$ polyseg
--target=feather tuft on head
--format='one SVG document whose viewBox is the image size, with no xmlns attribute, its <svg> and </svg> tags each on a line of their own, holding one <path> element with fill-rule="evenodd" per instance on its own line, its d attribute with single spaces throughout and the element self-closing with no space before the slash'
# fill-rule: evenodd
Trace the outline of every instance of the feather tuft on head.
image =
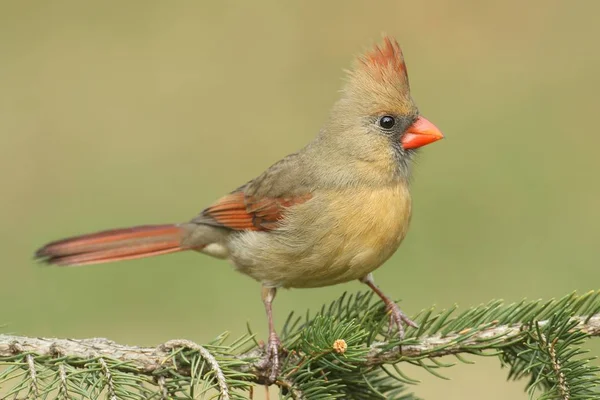
<svg viewBox="0 0 600 400">
<path fill-rule="evenodd" d="M 376 45 L 373 49 L 360 58 L 360 60 L 364 68 L 377 72 L 392 72 L 397 74 L 401 77 L 406 77 L 407 72 L 402 51 L 398 43 L 395 39 L 385 36 L 381 47 Z"/>
<path fill-rule="evenodd" d="M 402 51 L 397 41 L 389 36 L 384 36 L 382 44 L 375 46 L 370 50 L 359 56 L 353 69 L 349 71 L 349 79 L 344 89 L 347 99 L 355 100 L 354 106 L 375 107 L 403 114 L 409 114 L 414 112 L 415 107 L 411 97 L 406 67 Z M 362 112 L 373 112 L 366 109 Z"/>
<path fill-rule="evenodd" d="M 358 63 L 354 71 L 354 75 L 366 75 L 380 84 L 390 85 L 398 87 L 401 86 L 409 90 L 407 71 L 402 51 L 398 43 L 395 39 L 388 36 L 384 36 L 382 45 L 376 45 L 369 51 L 358 58 Z"/>
</svg>

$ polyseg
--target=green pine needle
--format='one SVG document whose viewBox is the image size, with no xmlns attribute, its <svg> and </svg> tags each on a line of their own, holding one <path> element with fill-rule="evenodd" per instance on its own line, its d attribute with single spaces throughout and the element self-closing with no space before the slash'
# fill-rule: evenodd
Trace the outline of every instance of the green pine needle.
<svg viewBox="0 0 600 400">
<path fill-rule="evenodd" d="M 560 299 L 548 301 L 523 301 L 507 305 L 497 300 L 462 311 L 455 306 L 447 310 L 426 309 L 415 316 L 420 328 L 409 328 L 402 339 L 388 329 L 389 319 L 384 306 L 370 293 L 345 294 L 313 315 L 307 312 L 303 318 L 290 313 L 280 333 L 285 351 L 282 355 L 282 371 L 276 383 L 282 399 L 386 399 L 417 400 L 410 390 L 418 381 L 406 375 L 404 365 L 416 365 L 437 378 L 446 379 L 443 370 L 454 365 L 438 357 L 453 354 L 460 363 L 473 364 L 465 355 L 498 356 L 508 371 L 508 379 L 528 379 L 527 391 L 532 399 L 584 400 L 600 398 L 600 369 L 583 347 L 589 337 L 600 336 L 600 292 L 594 291 L 582 295 L 570 294 Z M 267 372 L 260 369 L 258 362 L 264 354 L 249 327 L 248 334 L 232 340 L 226 332 L 205 346 L 183 341 L 171 341 L 155 349 L 122 346 L 102 339 L 76 340 L 40 339 L 0 335 L 0 387 L 5 398 L 60 399 L 246 399 L 255 385 L 264 383 Z"/>
</svg>

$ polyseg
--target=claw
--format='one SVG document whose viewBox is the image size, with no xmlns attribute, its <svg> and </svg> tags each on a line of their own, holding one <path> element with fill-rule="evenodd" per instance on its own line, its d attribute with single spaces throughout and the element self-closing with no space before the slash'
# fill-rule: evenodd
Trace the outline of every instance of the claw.
<svg viewBox="0 0 600 400">
<path fill-rule="evenodd" d="M 268 372 L 268 380 L 267 384 L 271 384 L 275 382 L 280 372 L 279 351 L 281 344 L 279 339 L 276 334 L 270 334 L 268 342 L 266 346 L 266 352 L 265 356 L 258 365 L 259 368 Z"/>
<path fill-rule="evenodd" d="M 397 326 L 399 338 L 403 340 L 405 333 L 403 323 L 412 327 L 418 328 L 417 324 L 406 316 L 400 309 L 398 305 L 388 297 L 375 285 L 372 274 L 369 274 L 359 280 L 363 283 L 370 287 L 382 300 L 386 305 L 387 310 L 390 315 L 390 323 L 388 335 L 391 335 L 393 326 Z"/>
<path fill-rule="evenodd" d="M 396 303 L 392 302 L 387 304 L 387 309 L 390 315 L 390 331 L 394 325 L 397 327 L 400 339 L 403 339 L 405 335 L 405 330 L 403 324 L 416 328 L 418 328 L 418 325 L 404 314 Z"/>
</svg>

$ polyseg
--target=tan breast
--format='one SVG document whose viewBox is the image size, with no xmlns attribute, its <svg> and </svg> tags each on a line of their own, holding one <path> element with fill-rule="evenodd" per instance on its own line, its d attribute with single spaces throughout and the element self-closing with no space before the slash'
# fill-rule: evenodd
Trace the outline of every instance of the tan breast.
<svg viewBox="0 0 600 400">
<path fill-rule="evenodd" d="M 336 216 L 338 221 L 337 231 L 340 236 L 336 257 L 331 262 L 330 268 L 338 272 L 340 276 L 349 279 L 359 279 L 380 266 L 395 252 L 407 233 L 411 214 L 411 199 L 407 187 L 403 185 L 398 185 L 393 187 L 376 190 L 365 190 L 354 193 L 345 200 L 333 200 L 331 209 Z"/>
<path fill-rule="evenodd" d="M 232 239 L 230 244 L 232 260 L 240 271 L 267 285 L 289 287 L 312 287 L 325 286 L 361 278 L 381 265 L 394 253 L 405 236 L 408 228 L 411 212 L 411 201 L 408 189 L 405 185 L 399 184 L 376 189 L 346 189 L 342 191 L 320 192 L 309 201 L 298 206 L 286 215 L 281 228 L 270 232 L 246 232 Z"/>
</svg>

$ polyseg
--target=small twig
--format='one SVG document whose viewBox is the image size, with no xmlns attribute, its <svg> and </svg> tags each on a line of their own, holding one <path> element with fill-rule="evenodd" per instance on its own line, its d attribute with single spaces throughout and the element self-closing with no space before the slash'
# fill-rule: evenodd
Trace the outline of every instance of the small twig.
<svg viewBox="0 0 600 400">
<path fill-rule="evenodd" d="M 117 400 L 117 397 L 115 393 L 115 387 L 112 375 L 104 358 L 99 358 L 99 362 L 101 366 L 103 373 L 105 376 L 107 382 L 108 392 L 108 393 L 110 400 Z"/>
<path fill-rule="evenodd" d="M 160 391 L 161 399 L 162 400 L 167 400 L 168 398 L 168 394 L 167 390 L 165 386 L 165 380 L 164 376 L 160 376 L 159 378 L 158 376 L 157 383 Z"/>
<path fill-rule="evenodd" d="M 61 384 L 60 382 L 59 394 L 61 394 L 65 400 L 69 398 L 69 396 L 67 382 L 67 377 L 64 364 L 60 364 L 59 367 L 59 377 Z"/>
<path fill-rule="evenodd" d="M 291 395 L 293 400 L 304 400 L 305 398 L 303 393 L 290 381 L 286 379 L 282 380 L 277 380 L 276 383 L 280 388 L 284 388 L 288 390 L 289 391 Z M 268 391 L 268 386 L 266 390 Z"/>
<path fill-rule="evenodd" d="M 209 365 L 212 371 L 214 372 L 221 396 L 221 400 L 228 400 L 230 399 L 228 386 L 223 372 L 214 356 L 205 348 L 189 340 L 177 339 L 175 340 L 171 340 L 165 343 L 161 346 L 163 351 L 169 351 L 175 348 L 188 348 L 192 350 L 198 351 L 201 356 Z"/>
<path fill-rule="evenodd" d="M 561 364 L 556 355 L 556 351 L 555 347 L 558 340 L 558 338 L 555 339 L 549 344 L 546 343 L 545 337 L 542 338 L 544 345 L 548 346 L 549 353 L 553 367 L 555 373 L 558 381 L 558 387 L 562 400 L 570 400 L 571 397 L 569 388 L 567 384 L 565 376 L 561 368 Z"/>
<path fill-rule="evenodd" d="M 39 393 L 39 391 L 37 379 L 37 375 L 33 356 L 29 353 L 26 357 L 31 383 L 31 391 L 35 397 L 38 397 Z"/>
</svg>

